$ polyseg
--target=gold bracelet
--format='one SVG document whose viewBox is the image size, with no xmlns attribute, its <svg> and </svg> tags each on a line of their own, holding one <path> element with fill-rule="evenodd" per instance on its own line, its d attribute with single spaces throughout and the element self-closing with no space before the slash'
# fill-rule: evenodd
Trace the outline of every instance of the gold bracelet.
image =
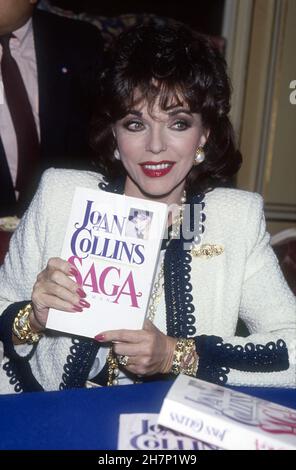
<svg viewBox="0 0 296 470">
<path fill-rule="evenodd" d="M 108 377 L 107 386 L 109 386 L 118 385 L 119 367 L 116 355 L 113 352 L 112 346 L 111 346 L 107 357 L 108 369 Z"/>
<path fill-rule="evenodd" d="M 181 361 L 181 365 L 180 372 L 190 376 L 194 376 L 195 377 L 197 373 L 199 362 L 199 356 L 197 355 L 196 350 L 195 343 L 193 339 L 186 339 L 186 344 L 184 348 L 184 353 Z"/>
<path fill-rule="evenodd" d="M 12 330 L 14 335 L 20 340 L 29 344 L 37 343 L 43 335 L 33 331 L 30 323 L 29 316 L 33 310 L 31 302 L 24 307 L 24 308 L 20 309 L 17 315 L 14 320 Z"/>
<path fill-rule="evenodd" d="M 171 373 L 175 374 L 173 375 L 178 375 L 180 372 L 181 365 L 181 361 L 183 356 L 183 352 L 185 343 L 186 340 L 183 338 L 181 338 L 177 340 L 173 357 L 172 365 L 171 369 Z"/>
<path fill-rule="evenodd" d="M 176 345 L 173 357 L 171 372 L 176 375 L 181 373 L 192 376 L 196 376 L 197 371 L 198 367 L 198 356 L 196 352 L 195 343 L 193 339 L 179 338 Z"/>
</svg>

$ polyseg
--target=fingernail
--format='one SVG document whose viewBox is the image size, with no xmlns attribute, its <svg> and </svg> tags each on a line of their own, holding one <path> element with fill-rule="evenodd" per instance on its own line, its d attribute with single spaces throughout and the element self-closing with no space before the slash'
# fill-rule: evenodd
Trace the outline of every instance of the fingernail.
<svg viewBox="0 0 296 470">
<path fill-rule="evenodd" d="M 96 336 L 95 335 L 95 340 L 100 341 L 104 341 L 105 339 L 105 335 L 101 334 L 100 334 Z"/>
<path fill-rule="evenodd" d="M 83 307 L 88 308 L 90 307 L 90 303 L 88 303 L 88 302 L 84 300 L 80 300 L 79 302 L 79 306 L 80 305 Z"/>
<path fill-rule="evenodd" d="M 75 305 L 75 306 L 72 307 L 73 310 L 77 312 L 81 312 L 84 310 L 80 307 Z"/>
<path fill-rule="evenodd" d="M 78 288 L 76 292 L 77 292 L 77 293 L 81 298 L 85 298 L 86 297 L 86 293 L 80 288 Z"/>
<path fill-rule="evenodd" d="M 77 269 L 76 271 L 74 268 L 71 268 L 69 272 L 71 275 L 76 276 L 78 275 Z"/>
</svg>

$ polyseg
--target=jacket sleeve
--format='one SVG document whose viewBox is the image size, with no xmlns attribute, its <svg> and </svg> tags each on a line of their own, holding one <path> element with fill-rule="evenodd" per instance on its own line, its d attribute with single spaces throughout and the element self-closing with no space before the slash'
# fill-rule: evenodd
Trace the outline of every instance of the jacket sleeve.
<svg viewBox="0 0 296 470">
<path fill-rule="evenodd" d="M 9 249 L 4 262 L 0 269 L 0 281 L 1 285 L 0 302 L 0 316 L 11 303 L 25 300 L 31 298 L 32 288 L 38 274 L 42 268 L 42 253 L 45 240 L 45 233 L 44 214 L 46 210 L 43 202 L 46 189 L 44 186 L 44 177 L 31 204 L 21 220 L 18 227 L 11 238 Z"/>
<path fill-rule="evenodd" d="M 39 350 L 46 350 L 47 354 L 51 354 L 52 340 L 46 337 L 42 338 L 38 344 L 33 346 L 25 344 L 15 346 L 12 342 L 12 323 L 19 309 L 31 300 L 32 290 L 38 274 L 45 266 L 47 261 L 43 253 L 46 245 L 48 233 L 48 214 L 51 210 L 46 203 L 50 198 L 53 188 L 53 180 L 51 176 L 55 170 L 47 170 L 43 176 L 41 182 L 33 200 L 12 237 L 9 249 L 4 262 L 0 269 L 0 283 L 1 287 L 0 298 L 0 339 L 4 344 L 4 365 L 0 370 L 2 384 L 9 382 L 6 392 L 11 391 L 30 391 L 43 389 L 40 384 L 43 380 L 41 374 L 36 374 L 40 360 Z M 50 373 L 54 382 L 58 380 L 55 373 L 55 355 L 52 354 L 52 365 L 48 362 L 47 370 L 51 368 Z"/>
<path fill-rule="evenodd" d="M 42 222 L 43 198 L 44 190 L 39 188 L 30 206 L 23 217 L 10 242 L 9 251 L 6 256 L 4 263 L 0 270 L 0 283 L 1 287 L 0 300 L 0 338 L 3 342 L 4 346 L 4 352 L 7 359 L 4 366 L 1 370 L 1 376 L 6 372 L 6 377 L 1 378 L 2 383 L 9 377 L 10 384 L 14 385 L 15 391 L 19 391 L 23 388 L 20 384 L 19 379 L 22 375 L 26 376 L 30 375 L 29 360 L 35 352 L 36 346 L 28 345 L 24 345 L 14 346 L 12 340 L 12 325 L 15 317 L 19 310 L 30 301 L 31 297 L 32 288 L 38 273 L 41 271 L 41 260 L 42 246 L 44 242 L 44 232 Z M 41 389 L 36 383 L 34 389 Z M 35 382 L 32 376 L 32 383 Z"/>
<path fill-rule="evenodd" d="M 296 387 L 295 361 L 296 341 L 296 299 L 287 284 L 280 269 L 278 261 L 269 243 L 270 238 L 267 232 L 263 210 L 263 202 L 261 196 L 257 195 L 250 207 L 246 219 L 245 233 L 250 235 L 246 241 L 247 245 L 245 271 L 241 294 L 241 298 L 239 315 L 246 324 L 250 333 L 248 337 L 241 337 L 235 336 L 224 338 L 203 335 L 196 338 L 196 345 L 200 358 L 198 377 L 218 383 L 227 383 L 235 385 L 269 386 L 280 387 Z"/>
<path fill-rule="evenodd" d="M 86 380 L 91 366 L 97 353 L 99 344 L 91 340 L 73 337 L 48 329 L 38 343 L 32 346 L 27 344 L 17 345 L 12 344 L 12 323 L 19 309 L 31 300 L 32 290 L 38 274 L 45 268 L 49 257 L 59 256 L 61 247 L 57 231 L 62 229 L 59 222 L 67 220 L 67 212 L 72 200 L 71 195 L 77 185 L 89 184 L 93 181 L 89 174 L 84 172 L 78 172 L 73 175 L 71 171 L 50 169 L 45 172 L 35 196 L 31 204 L 20 223 L 11 240 L 9 251 L 0 270 L 0 339 L 4 344 L 5 355 L 0 372 L 0 393 L 7 393 L 24 391 L 49 390 L 82 386 Z M 72 192 L 64 190 L 69 186 Z"/>
</svg>

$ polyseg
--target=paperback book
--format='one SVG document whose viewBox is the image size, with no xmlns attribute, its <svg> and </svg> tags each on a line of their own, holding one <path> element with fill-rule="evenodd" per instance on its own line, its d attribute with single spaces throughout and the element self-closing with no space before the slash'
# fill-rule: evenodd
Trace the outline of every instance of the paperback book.
<svg viewBox="0 0 296 470">
<path fill-rule="evenodd" d="M 230 450 L 291 450 L 296 449 L 296 410 L 292 409 L 233 390 L 183 375 L 180 375 L 173 384 L 166 397 L 162 406 L 158 421 L 159 424 L 208 443 Z"/>
<path fill-rule="evenodd" d="M 93 338 L 99 332 L 116 329 L 141 329 L 146 313 L 157 266 L 160 248 L 167 222 L 167 204 L 84 188 L 76 188 L 63 245 L 61 256 L 75 267 L 77 274 L 74 278 L 87 295 L 86 299 L 90 304 L 90 308 L 84 308 L 82 313 L 60 311 L 55 309 L 50 309 L 47 322 L 47 328 Z"/>
<path fill-rule="evenodd" d="M 179 450 L 190 450 L 194 451 L 199 450 L 221 450 L 217 447 L 203 442 L 163 427 L 157 424 L 158 414 L 154 413 L 134 413 L 132 414 L 121 414 L 119 423 L 118 450 Z M 186 462 L 189 463 L 196 463 L 194 462 Z"/>
</svg>

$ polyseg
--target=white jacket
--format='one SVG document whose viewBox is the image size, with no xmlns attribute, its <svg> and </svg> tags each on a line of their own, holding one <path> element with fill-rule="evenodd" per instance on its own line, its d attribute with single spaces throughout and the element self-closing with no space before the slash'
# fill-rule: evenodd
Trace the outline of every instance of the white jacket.
<svg viewBox="0 0 296 470">
<path fill-rule="evenodd" d="M 221 244 L 225 249 L 221 255 L 210 258 L 193 257 L 191 264 L 191 280 L 196 320 L 197 335 L 215 335 L 223 338 L 224 343 L 229 343 L 229 348 L 244 346 L 248 343 L 265 344 L 282 339 L 288 348 L 290 367 L 286 370 L 275 372 L 246 372 L 232 368 L 227 375 L 229 384 L 263 386 L 296 387 L 295 362 L 296 336 L 296 300 L 283 277 L 276 258 L 269 244 L 269 236 L 266 232 L 262 206 L 263 202 L 260 195 L 234 189 L 218 188 L 205 195 L 205 228 L 201 244 Z M 31 299 L 31 294 L 37 275 L 46 265 L 50 257 L 60 256 L 68 216 L 75 187 L 82 186 L 97 189 L 101 176 L 95 173 L 70 170 L 60 170 L 50 169 L 45 172 L 34 199 L 11 240 L 9 252 L 0 271 L 0 310 L 1 314 L 12 303 Z M 74 352 L 71 338 L 64 336 L 45 336 L 40 340 L 34 354 L 30 345 L 20 345 L 15 348 L 18 355 L 25 356 L 31 351 L 30 365 L 34 376 L 45 390 L 60 389 L 67 359 Z M 14 387 L 18 381 L 17 373 L 11 371 L 8 359 L 4 358 L 0 378 L 0 392 L 22 391 L 22 386 Z M 155 325 L 165 330 L 165 300 L 163 296 L 158 306 Z M 251 334 L 248 338 L 234 336 L 239 315 L 244 320 Z"/>
</svg>

